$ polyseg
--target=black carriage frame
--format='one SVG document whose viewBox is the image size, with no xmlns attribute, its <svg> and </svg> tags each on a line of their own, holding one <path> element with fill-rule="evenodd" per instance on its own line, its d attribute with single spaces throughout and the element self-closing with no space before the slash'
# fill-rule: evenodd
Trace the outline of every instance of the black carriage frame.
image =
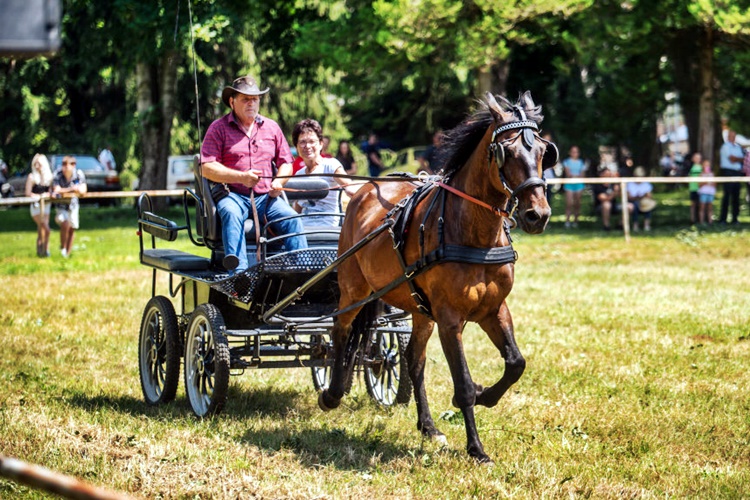
<svg viewBox="0 0 750 500">
<path fill-rule="evenodd" d="M 139 371 L 144 398 L 149 405 L 165 404 L 176 397 L 182 360 L 186 395 L 195 414 L 201 417 L 221 413 L 226 403 L 230 376 L 239 375 L 250 368 L 311 368 L 314 387 L 319 391 L 327 387 L 332 359 L 331 331 L 339 296 L 337 278 L 339 227 L 311 227 L 304 230 L 310 248 L 289 252 L 282 249 L 283 240 L 291 235 L 271 235 L 269 223 L 263 224 L 257 243 L 251 220 L 246 223 L 249 269 L 231 276 L 223 266 L 224 259 L 219 218 L 209 182 L 202 177 L 198 156 L 194 160 L 197 187 L 185 190 L 183 197 L 184 225 L 156 214 L 149 194 L 142 193 L 137 201 L 140 263 L 152 269 L 151 297 L 144 310 L 139 339 Z M 411 396 L 411 384 L 403 355 L 410 337 L 409 316 L 400 310 L 381 310 L 374 324 L 359 340 L 353 376 L 362 373 L 369 393 L 377 403 L 385 406 L 408 403 Z M 321 198 L 328 193 L 328 183 L 320 178 L 290 179 L 290 198 Z M 170 247 L 157 247 L 157 240 L 176 242 L 180 233 L 186 233 L 194 248 L 206 247 L 208 257 Z M 168 273 L 168 296 L 157 294 L 157 274 Z M 179 313 L 175 310 L 172 299 L 178 300 Z"/>
</svg>

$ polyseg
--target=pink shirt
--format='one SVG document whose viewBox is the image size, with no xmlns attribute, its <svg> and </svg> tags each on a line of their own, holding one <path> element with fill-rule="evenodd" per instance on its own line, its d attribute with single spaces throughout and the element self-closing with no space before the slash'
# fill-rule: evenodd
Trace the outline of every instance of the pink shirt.
<svg viewBox="0 0 750 500">
<path fill-rule="evenodd" d="M 242 171 L 253 169 L 261 171 L 261 179 L 254 189 L 255 194 L 266 194 L 270 189 L 273 173 L 271 165 L 274 161 L 277 167 L 293 161 L 289 146 L 278 124 L 271 119 L 257 115 L 252 135 L 248 136 L 235 120 L 234 114 L 231 112 L 223 117 L 214 121 L 207 130 L 201 149 L 201 163 L 207 163 L 216 161 L 229 168 Z M 249 195 L 251 189 L 241 184 L 229 184 L 231 190 L 240 194 Z"/>
</svg>

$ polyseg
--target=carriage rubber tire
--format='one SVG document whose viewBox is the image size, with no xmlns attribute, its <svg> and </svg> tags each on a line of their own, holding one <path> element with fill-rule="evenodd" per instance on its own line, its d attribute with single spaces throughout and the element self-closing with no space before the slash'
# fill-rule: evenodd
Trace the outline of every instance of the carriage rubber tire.
<svg viewBox="0 0 750 500">
<path fill-rule="evenodd" d="M 407 361 L 405 353 L 410 339 L 410 334 L 402 333 L 394 333 L 399 356 L 398 367 L 399 381 L 395 397 L 392 402 L 385 401 L 379 395 L 383 388 L 379 391 L 373 384 L 369 372 L 372 368 L 364 365 L 364 378 L 368 394 L 381 406 L 406 405 L 410 402 L 413 389 L 412 381 L 409 374 Z M 399 321 L 398 324 L 404 325 L 407 323 Z"/>
<path fill-rule="evenodd" d="M 173 401 L 179 384 L 181 351 L 180 344 L 180 335 L 178 323 L 174 307 L 169 299 L 163 296 L 156 296 L 151 298 L 144 309 L 139 337 L 139 371 L 142 390 L 147 405 L 155 406 Z M 158 345 L 151 345 L 155 339 Z"/>
<path fill-rule="evenodd" d="M 230 372 L 230 353 L 228 341 L 225 333 L 225 323 L 219 309 L 212 304 L 202 304 L 193 311 L 187 329 L 185 341 L 184 380 L 186 394 L 192 409 L 196 416 L 201 418 L 219 414 L 223 409 L 227 401 Z M 203 333 L 207 340 L 213 339 L 209 343 L 213 352 L 196 352 L 196 342 L 201 342 L 195 335 Z M 206 394 L 206 388 L 205 383 L 209 380 L 213 382 L 211 394 Z M 196 367 L 197 357 L 200 353 L 201 360 L 200 367 Z M 202 369 L 204 373 L 193 373 L 196 368 Z M 209 362 L 205 363 L 207 357 Z"/>
</svg>

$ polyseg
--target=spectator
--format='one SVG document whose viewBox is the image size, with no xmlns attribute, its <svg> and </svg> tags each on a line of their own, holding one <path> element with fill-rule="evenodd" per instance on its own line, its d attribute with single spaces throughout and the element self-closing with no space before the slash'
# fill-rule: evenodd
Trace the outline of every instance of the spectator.
<svg viewBox="0 0 750 500">
<path fill-rule="evenodd" d="M 730 129 L 727 136 L 727 141 L 721 146 L 720 153 L 720 176 L 727 177 L 741 176 L 744 157 L 744 152 L 740 146 L 735 142 L 737 133 Z M 739 208 L 740 183 L 736 182 L 723 183 L 723 192 L 719 222 L 725 225 L 728 221 L 728 213 L 731 205 L 732 224 L 738 224 Z"/>
<path fill-rule="evenodd" d="M 33 198 L 35 201 L 30 204 L 30 214 L 37 226 L 36 252 L 38 257 L 46 257 L 50 256 L 49 247 L 50 228 L 49 223 L 51 205 L 48 200 L 48 196 L 51 191 L 54 178 L 47 157 L 42 154 L 36 154 L 32 160 L 32 168 L 25 185 L 25 196 Z M 42 197 L 47 198 L 47 200 L 39 201 Z M 42 204 L 45 206 L 42 211 Z"/>
<path fill-rule="evenodd" d="M 116 170 L 116 163 L 113 155 L 111 151 L 111 146 L 107 145 L 99 154 L 98 159 L 101 164 L 108 170 L 112 170 L 112 171 Z"/>
<path fill-rule="evenodd" d="M 750 177 L 750 149 L 745 151 L 743 163 L 743 168 L 742 168 L 744 176 Z M 746 200 L 748 203 L 749 210 L 750 208 L 750 182 L 747 182 L 747 191 Z"/>
<path fill-rule="evenodd" d="M 639 232 L 639 218 L 643 217 L 645 231 L 651 231 L 651 219 L 652 211 L 655 206 L 655 202 L 652 196 L 653 186 L 650 182 L 637 181 L 627 183 L 627 192 L 629 203 L 628 208 L 632 216 L 633 232 Z M 639 166 L 634 169 L 634 177 L 637 178 L 645 177 L 646 173 L 642 166 Z"/>
<path fill-rule="evenodd" d="M 592 187 L 594 202 L 594 209 L 601 215 L 603 228 L 606 232 L 611 230 L 611 215 L 619 213 L 621 208 L 617 201 L 620 194 L 620 188 L 619 184 L 613 183 L 607 183 L 605 184 L 594 184 Z M 616 173 L 606 167 L 599 168 L 599 178 L 612 178 L 616 177 Z"/>
<path fill-rule="evenodd" d="M 384 168 L 380 152 L 380 148 L 377 135 L 373 133 L 371 133 L 368 138 L 367 144 L 365 145 L 364 152 L 367 158 L 369 176 L 374 177 L 378 177 Z"/>
<path fill-rule="evenodd" d="M 700 206 L 699 209 L 699 220 L 700 224 L 712 224 L 713 214 L 713 202 L 715 198 L 716 190 L 716 183 L 710 181 L 714 176 L 711 164 L 709 160 L 703 160 L 702 165 L 701 182 L 698 190 Z"/>
<path fill-rule="evenodd" d="M 221 219 L 223 243 L 227 262 L 234 264 L 230 256 L 236 257 L 234 269 L 227 269 L 231 275 L 248 268 L 244 223 L 252 213 L 252 202 L 256 206 L 258 213 L 264 214 L 270 221 L 297 214 L 284 199 L 278 198 L 282 185 L 279 179 L 272 180 L 274 175 L 274 164 L 282 166 L 293 161 L 289 146 L 280 128 L 276 122 L 259 114 L 260 100 L 270 89 L 260 90 L 254 77 L 246 76 L 237 79 L 222 90 L 222 100 L 231 110 L 227 115 L 214 121 L 207 130 L 201 150 L 202 173 L 210 181 L 226 184 L 228 191 L 217 200 L 217 210 Z M 271 224 L 271 228 L 278 234 L 299 234 L 303 228 L 300 220 L 292 218 Z M 307 240 L 303 235 L 289 236 L 284 243 L 285 249 L 289 251 L 307 248 Z"/>
<path fill-rule="evenodd" d="M 581 198 L 584 187 L 584 183 L 572 183 L 565 185 L 566 198 L 565 223 L 565 228 L 577 227 L 580 212 Z M 580 152 L 578 146 L 573 145 L 569 151 L 569 157 L 562 161 L 566 178 L 583 178 L 585 164 L 580 157 Z M 570 219 L 573 218 L 572 224 Z"/>
<path fill-rule="evenodd" d="M 0 159 L 0 196 L 4 198 L 8 198 L 13 197 L 14 194 L 12 185 L 8 182 L 8 168 L 7 164 L 4 160 Z"/>
<path fill-rule="evenodd" d="M 342 140 L 339 144 L 338 150 L 335 158 L 341 163 L 347 175 L 356 175 L 357 171 L 357 165 L 351 149 L 350 141 Z"/>
<path fill-rule="evenodd" d="M 418 158 L 419 164 L 418 173 L 423 171 L 431 175 L 435 174 L 442 167 L 439 162 L 439 149 L 442 144 L 444 136 L 442 130 L 438 130 L 433 135 L 431 145 L 427 147 L 423 154 Z"/>
<path fill-rule="evenodd" d="M 663 176 L 675 176 L 677 172 L 677 165 L 674 157 L 674 153 L 670 151 L 666 151 L 664 155 L 659 162 L 661 170 Z"/>
<path fill-rule="evenodd" d="M 62 158 L 62 168 L 55 174 L 52 191 L 54 197 L 59 198 L 63 195 L 70 200 L 68 204 L 56 204 L 56 214 L 55 221 L 60 227 L 60 235 L 61 241 L 60 245 L 61 255 L 65 258 L 69 257 L 72 250 L 75 232 L 79 227 L 79 206 L 78 195 L 85 195 L 87 191 L 86 179 L 82 171 L 76 168 L 76 159 L 70 155 Z"/>
<path fill-rule="evenodd" d="M 698 220 L 699 205 L 700 205 L 698 192 L 699 188 L 699 182 L 689 182 L 689 193 L 691 206 L 690 209 L 690 223 L 695 224 Z M 692 165 L 688 173 L 688 177 L 700 177 L 703 171 L 702 160 L 702 156 L 700 152 L 695 152 L 692 156 Z"/>
<path fill-rule="evenodd" d="M 345 175 L 344 167 L 337 159 L 321 156 L 323 135 L 321 126 L 315 119 L 305 119 L 295 125 L 292 136 L 297 151 L 304 161 L 305 168 L 294 175 L 329 174 Z M 313 200 L 300 200 L 295 203 L 295 209 L 302 214 L 328 213 L 340 213 L 338 190 L 330 189 L 327 196 L 321 199 Z M 342 218 L 333 215 L 304 218 L 304 226 L 339 226 Z M 320 177 L 328 183 L 330 188 L 343 187 L 351 197 L 357 190 L 351 183 L 350 179 L 343 177 Z M 289 180 L 284 176 L 289 175 L 289 164 L 280 167 L 279 174 L 281 185 L 285 184 Z"/>
</svg>

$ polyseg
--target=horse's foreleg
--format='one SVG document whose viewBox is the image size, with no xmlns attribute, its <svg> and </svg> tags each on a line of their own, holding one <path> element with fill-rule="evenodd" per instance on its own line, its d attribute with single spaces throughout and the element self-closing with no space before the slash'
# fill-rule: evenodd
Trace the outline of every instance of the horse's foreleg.
<svg viewBox="0 0 750 500">
<path fill-rule="evenodd" d="M 440 441 L 445 443 L 445 436 L 436 427 L 431 415 L 427 398 L 424 377 L 427 343 L 433 331 L 434 323 L 423 315 L 414 315 L 411 337 L 405 353 L 410 377 L 413 386 L 418 418 L 417 425 L 418 430 L 426 437 Z"/>
<path fill-rule="evenodd" d="M 485 452 L 477 431 L 474 414 L 474 407 L 476 399 L 476 387 L 472 380 L 463 350 L 462 335 L 463 321 L 455 321 L 448 324 L 439 324 L 439 334 L 443 350 L 449 365 L 454 385 L 454 393 L 453 402 L 462 412 L 464 418 L 467 437 L 467 451 L 470 456 L 483 463 L 493 462 Z"/>
<path fill-rule="evenodd" d="M 476 400 L 476 404 L 491 407 L 495 406 L 500 399 L 513 384 L 520 379 L 525 369 L 526 362 L 516 343 L 511 315 L 506 303 L 502 303 L 496 318 L 491 318 L 479 324 L 485 331 L 491 340 L 501 353 L 505 362 L 505 370 L 500 380 L 492 386 L 479 391 Z"/>
</svg>

